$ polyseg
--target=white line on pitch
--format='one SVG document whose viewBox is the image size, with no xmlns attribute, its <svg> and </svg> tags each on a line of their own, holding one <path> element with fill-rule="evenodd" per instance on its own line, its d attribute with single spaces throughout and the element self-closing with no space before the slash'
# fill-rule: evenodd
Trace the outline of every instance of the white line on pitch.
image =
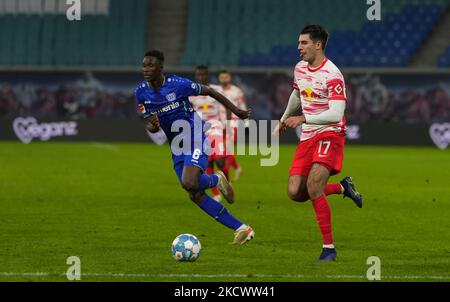
<svg viewBox="0 0 450 302">
<path fill-rule="evenodd" d="M 328 275 L 324 276 L 292 275 L 278 275 L 256 274 L 178 274 L 157 274 L 135 273 L 82 273 L 81 276 L 90 277 L 132 277 L 155 278 L 250 278 L 289 278 L 302 279 L 317 278 L 340 279 L 366 279 L 366 276 L 358 275 Z M 36 273 L 27 272 L 23 273 L 13 272 L 0 272 L 0 276 L 9 276 L 13 277 L 24 276 L 36 277 L 57 276 L 67 276 L 63 273 L 35 272 Z M 382 276 L 381 279 L 423 279 L 446 280 L 450 280 L 450 276 L 409 276 Z"/>
</svg>

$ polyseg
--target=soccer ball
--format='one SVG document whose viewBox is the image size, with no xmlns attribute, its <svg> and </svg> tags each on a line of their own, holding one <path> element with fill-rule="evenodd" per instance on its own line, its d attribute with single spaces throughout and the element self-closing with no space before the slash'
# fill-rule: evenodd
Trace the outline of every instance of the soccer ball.
<svg viewBox="0 0 450 302">
<path fill-rule="evenodd" d="M 200 242 L 194 235 L 190 234 L 181 234 L 175 238 L 172 244 L 172 255 L 176 261 L 184 262 L 189 261 L 187 262 L 192 262 L 198 259 L 200 255 L 201 251 L 201 246 Z"/>
</svg>

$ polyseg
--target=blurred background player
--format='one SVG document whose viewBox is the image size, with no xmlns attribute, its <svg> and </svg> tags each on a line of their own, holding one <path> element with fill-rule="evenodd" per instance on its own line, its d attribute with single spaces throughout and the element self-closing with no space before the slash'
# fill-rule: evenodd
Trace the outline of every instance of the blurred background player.
<svg viewBox="0 0 450 302">
<path fill-rule="evenodd" d="M 226 161 L 224 138 L 224 132 L 226 120 L 231 118 L 231 111 L 227 109 L 220 103 L 213 98 L 207 95 L 190 96 L 189 99 L 193 107 L 202 118 L 205 121 L 211 125 L 206 132 L 207 136 L 212 148 L 210 156 L 209 154 L 208 166 L 205 172 L 208 174 L 214 174 L 214 162 L 224 174 L 229 181 L 228 170 L 225 169 L 225 159 Z M 196 80 L 200 85 L 208 86 L 213 89 L 218 90 L 218 86 L 209 83 L 209 72 L 208 67 L 204 65 L 201 65 L 196 68 L 195 75 Z M 211 188 L 214 200 L 221 201 L 221 195 L 219 191 L 216 187 Z"/>
<path fill-rule="evenodd" d="M 208 95 L 215 99 L 231 110 L 241 118 L 249 118 L 250 111 L 241 110 L 235 106 L 225 97 L 216 91 L 208 87 L 174 75 L 163 75 L 164 54 L 156 49 L 145 54 L 142 64 L 142 69 L 144 80 L 137 87 L 135 93 L 139 109 L 149 131 L 156 132 L 161 128 L 167 136 L 172 154 L 173 166 L 182 188 L 188 192 L 190 199 L 196 203 L 203 211 L 225 226 L 234 230 L 235 234 L 233 244 L 243 244 L 254 237 L 254 232 L 251 227 L 236 219 L 222 204 L 205 194 L 205 190 L 216 186 L 230 203 L 234 198 L 233 190 L 222 172 L 211 175 L 204 174 L 208 161 L 208 156 L 205 149 L 205 143 L 204 123 L 193 109 L 188 100 L 189 96 Z M 172 131 L 173 124 L 180 121 L 188 122 L 192 131 L 182 132 Z M 189 150 L 175 150 L 178 145 L 172 146 L 172 140 L 176 137 L 183 143 L 189 141 Z M 200 127 L 201 132 L 197 133 Z"/>
<path fill-rule="evenodd" d="M 290 170 L 288 188 L 288 195 L 292 200 L 300 202 L 311 200 L 323 239 L 323 249 L 318 261 L 321 262 L 335 260 L 337 256 L 332 237 L 331 212 L 326 196 L 333 194 L 342 194 L 352 199 L 358 207 L 362 208 L 362 195 L 356 191 L 351 178 L 346 176 L 340 183 L 327 184 L 330 175 L 338 174 L 342 168 L 343 153 L 345 140 L 346 122 L 344 114 L 346 106 L 346 96 L 344 79 L 339 69 L 329 60 L 325 56 L 324 50 L 328 39 L 328 32 L 321 25 L 307 25 L 301 32 L 298 46 L 302 59 L 295 67 L 293 89 L 286 110 L 282 117 L 278 128 L 281 134 L 287 127 L 296 128 L 302 124 L 302 134 Z M 292 116 L 301 106 L 303 115 L 298 116 Z"/>
<path fill-rule="evenodd" d="M 220 70 L 218 77 L 219 83 L 220 85 L 218 91 L 225 96 L 236 106 L 242 110 L 247 110 L 247 107 L 243 91 L 238 87 L 232 83 L 232 77 L 231 73 L 227 70 Z M 228 173 L 231 166 L 234 170 L 234 180 L 237 181 L 242 173 L 242 168 L 238 163 L 233 151 L 231 154 L 227 154 L 225 165 L 225 169 Z M 231 119 L 229 123 L 231 128 L 231 133 L 227 133 L 226 142 L 230 142 L 229 146 L 233 146 L 237 139 L 237 130 L 239 118 L 235 114 L 231 114 Z"/>
</svg>

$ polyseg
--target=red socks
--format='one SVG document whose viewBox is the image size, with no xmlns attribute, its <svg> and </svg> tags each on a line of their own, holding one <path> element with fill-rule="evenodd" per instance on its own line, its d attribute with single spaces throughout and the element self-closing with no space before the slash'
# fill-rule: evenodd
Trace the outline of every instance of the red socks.
<svg viewBox="0 0 450 302">
<path fill-rule="evenodd" d="M 220 169 L 225 175 L 228 181 L 229 179 L 229 167 L 227 167 L 226 163 L 225 166 L 221 169 Z"/>
<path fill-rule="evenodd" d="M 334 194 L 342 194 L 342 187 L 340 183 L 330 183 L 325 186 L 325 188 L 324 192 L 326 196 Z"/>
<path fill-rule="evenodd" d="M 316 216 L 319 227 L 322 234 L 323 242 L 324 245 L 332 244 L 333 242 L 332 234 L 331 215 L 331 211 L 325 195 L 322 195 L 314 200 L 312 203 Z"/>
<path fill-rule="evenodd" d="M 232 168 L 237 169 L 239 168 L 239 164 L 237 162 L 235 155 L 229 155 L 228 157 L 227 155 L 225 166 L 227 169 L 228 171 L 230 167 L 234 167 Z"/>
<path fill-rule="evenodd" d="M 213 174 L 214 172 L 214 168 L 212 166 L 208 166 L 205 171 L 206 174 Z"/>
</svg>

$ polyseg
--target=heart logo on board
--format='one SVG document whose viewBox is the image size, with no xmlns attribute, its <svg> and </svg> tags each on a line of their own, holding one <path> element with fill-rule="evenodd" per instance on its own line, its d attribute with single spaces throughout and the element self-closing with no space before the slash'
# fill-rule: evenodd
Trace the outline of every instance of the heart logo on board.
<svg viewBox="0 0 450 302">
<path fill-rule="evenodd" d="M 441 124 L 437 123 L 433 123 L 429 129 L 429 133 L 432 140 L 436 145 L 438 148 L 442 149 L 446 149 L 450 144 L 450 123 L 445 123 Z"/>
</svg>

